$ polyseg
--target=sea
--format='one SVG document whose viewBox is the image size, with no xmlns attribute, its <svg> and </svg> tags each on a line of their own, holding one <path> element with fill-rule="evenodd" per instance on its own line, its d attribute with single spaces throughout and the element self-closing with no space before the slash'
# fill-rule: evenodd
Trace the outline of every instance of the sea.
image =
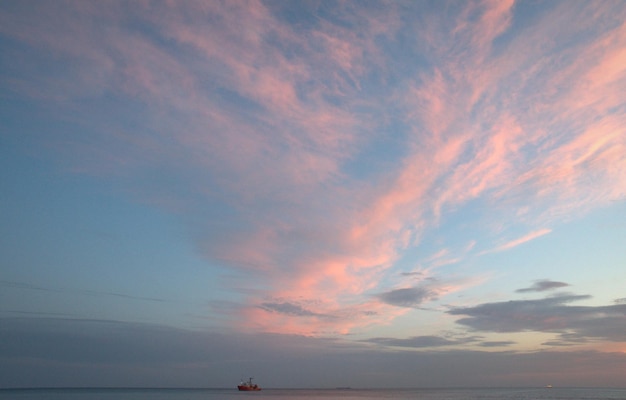
<svg viewBox="0 0 626 400">
<path fill-rule="evenodd" d="M 240 392 L 235 389 L 134 389 L 90 388 L 64 388 L 38 389 L 0 389 L 0 400 L 198 400 L 215 400 L 228 399 L 246 400 L 250 399 L 259 400 L 277 399 L 282 400 L 356 400 L 360 399 L 429 400 L 550 400 L 554 399 L 581 400 L 626 400 L 626 389 L 592 388 L 511 388 L 421 389 L 265 389 L 259 392 Z"/>
</svg>

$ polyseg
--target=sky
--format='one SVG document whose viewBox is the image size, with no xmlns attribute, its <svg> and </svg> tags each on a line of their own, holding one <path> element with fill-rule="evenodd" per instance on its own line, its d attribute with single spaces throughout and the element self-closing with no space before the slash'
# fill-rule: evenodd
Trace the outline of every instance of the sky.
<svg viewBox="0 0 626 400">
<path fill-rule="evenodd" d="M 251 375 L 264 387 L 623 386 L 626 363 L 626 4 L 622 1 L 168 1 L 63 1 L 3 0 L 0 11 L 0 387 L 81 386 L 232 387 Z"/>
</svg>

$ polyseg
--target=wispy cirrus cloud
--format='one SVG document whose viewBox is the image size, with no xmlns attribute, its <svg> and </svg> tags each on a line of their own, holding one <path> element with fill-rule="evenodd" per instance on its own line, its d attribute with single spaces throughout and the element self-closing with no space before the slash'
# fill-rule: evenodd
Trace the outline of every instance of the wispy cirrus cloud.
<svg viewBox="0 0 626 400">
<path fill-rule="evenodd" d="M 471 2 L 433 10 L 418 4 L 356 7 L 350 3 L 339 4 L 330 18 L 321 5 L 291 11 L 286 4 L 257 2 L 191 3 L 179 8 L 166 3 L 135 3 L 128 10 L 113 2 L 55 7 L 41 3 L 21 21 L 8 10 L 0 14 L 0 33 L 25 45 L 36 55 L 23 54 L 8 45 L 8 54 L 31 73 L 3 79 L 3 85 L 33 97 L 63 100 L 47 106 L 72 108 L 76 124 L 93 128 L 44 140 L 58 148 L 73 171 L 120 178 L 118 183 L 139 200 L 169 210 L 185 221 L 200 255 L 243 278 L 231 286 L 240 296 L 246 323 L 263 331 L 279 325 L 288 333 L 341 332 L 375 323 L 386 323 L 411 308 L 458 289 L 455 285 L 436 292 L 423 286 L 385 286 L 380 279 L 393 271 L 405 251 L 418 245 L 425 231 L 437 226 L 470 202 L 481 202 L 491 236 L 480 243 L 497 251 L 508 250 L 544 235 L 574 211 L 581 213 L 620 197 L 626 189 L 625 74 L 623 59 L 626 40 L 623 10 L 615 10 L 609 3 L 557 4 L 544 16 L 529 20 L 517 13 L 515 2 Z M 462 261 L 462 256 L 432 259 L 431 270 Z M 34 73 L 31 56 L 57 73 L 45 76 Z M 519 224 L 531 233 L 501 244 Z M 115 100 L 91 109 L 90 101 L 109 97 Z M 114 121 L 126 118 L 136 129 Z M 398 65 L 397 54 L 408 57 Z M 425 23 L 413 23 L 417 14 Z M 94 128 L 94 119 L 106 122 Z"/>
</svg>

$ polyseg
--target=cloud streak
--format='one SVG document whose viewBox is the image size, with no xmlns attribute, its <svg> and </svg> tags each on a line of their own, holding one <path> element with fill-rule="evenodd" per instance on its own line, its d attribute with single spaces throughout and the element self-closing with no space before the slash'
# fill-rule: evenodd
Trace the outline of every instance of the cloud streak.
<svg viewBox="0 0 626 400">
<path fill-rule="evenodd" d="M 159 298 L 135 296 L 123 293 L 96 291 L 98 290 L 81 290 L 65 288 L 58 288 L 38 286 L 26 283 L 10 281 L 0 280 L 0 287 L 3 287 L 11 289 L 28 290 L 32 290 L 57 293 L 65 293 L 75 295 L 102 296 L 107 296 L 118 297 L 126 299 L 156 302 L 165 302 L 165 299 Z"/>
<path fill-rule="evenodd" d="M 549 229 L 542 229 L 537 231 L 532 232 L 517 239 L 512 240 L 500 246 L 493 250 L 493 252 L 498 252 L 508 250 L 535 239 L 550 233 L 552 231 Z"/>
<path fill-rule="evenodd" d="M 515 290 L 519 293 L 536 292 L 541 292 L 555 289 L 569 286 L 567 283 L 555 281 L 545 280 L 537 280 L 531 287 Z"/>
<path fill-rule="evenodd" d="M 477 341 L 477 337 L 451 340 L 438 336 L 417 336 L 403 339 L 381 338 L 372 338 L 367 341 L 387 346 L 414 348 L 432 348 L 465 344 Z"/>
</svg>

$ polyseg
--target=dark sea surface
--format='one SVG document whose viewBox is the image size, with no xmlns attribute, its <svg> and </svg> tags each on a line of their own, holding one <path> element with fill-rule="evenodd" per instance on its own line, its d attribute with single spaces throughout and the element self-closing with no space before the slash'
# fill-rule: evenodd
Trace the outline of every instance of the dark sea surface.
<svg viewBox="0 0 626 400">
<path fill-rule="evenodd" d="M 470 389 L 304 389 L 268 389 L 258 392 L 241 392 L 231 389 L 0 389 L 0 400 L 148 400 L 194 400 L 245 399 L 266 400 L 271 399 L 292 400 L 324 400 L 337 399 L 346 400 L 369 399 L 387 399 L 406 400 L 410 399 L 433 400 L 539 400 L 558 399 L 581 400 L 619 399 L 626 400 L 626 389 L 578 388 L 502 388 L 480 389 Z"/>
</svg>

